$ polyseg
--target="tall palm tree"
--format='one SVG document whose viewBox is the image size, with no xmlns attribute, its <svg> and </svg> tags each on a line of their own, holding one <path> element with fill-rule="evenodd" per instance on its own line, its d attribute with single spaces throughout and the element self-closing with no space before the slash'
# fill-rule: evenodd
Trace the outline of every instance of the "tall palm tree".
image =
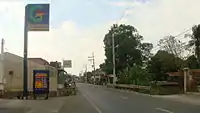
<svg viewBox="0 0 200 113">
<path fill-rule="evenodd" d="M 200 67 L 200 24 L 198 25 L 196 25 L 192 27 L 192 34 L 187 34 L 184 36 L 189 37 L 192 39 L 190 40 L 189 41 L 187 45 L 187 48 L 192 48 L 196 57 L 197 57 L 198 67 L 199 69 Z"/>
</svg>

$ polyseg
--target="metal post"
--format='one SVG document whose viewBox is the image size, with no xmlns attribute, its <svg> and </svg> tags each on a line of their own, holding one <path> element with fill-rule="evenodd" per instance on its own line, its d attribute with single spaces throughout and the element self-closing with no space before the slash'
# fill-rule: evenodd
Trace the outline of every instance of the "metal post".
<svg viewBox="0 0 200 113">
<path fill-rule="evenodd" d="M 116 75 L 115 66 L 115 47 L 114 36 L 114 32 L 112 35 L 112 48 L 113 62 L 113 77 L 114 75 L 113 79 L 114 85 L 116 81 L 115 79 Z"/>
<path fill-rule="evenodd" d="M 4 42 L 5 42 L 3 38 L 2 37 L 1 44 L 1 52 L 0 65 L 0 91 L 3 91 L 4 89 Z"/>
<path fill-rule="evenodd" d="M 87 64 L 86 63 L 85 72 L 86 77 L 87 78 Z M 86 84 L 87 82 L 88 84 L 88 82 L 86 78 Z M 85 78 L 84 77 L 84 79 L 85 79 Z M 85 81 L 84 80 L 84 82 L 85 82 Z"/>
<path fill-rule="evenodd" d="M 87 64 L 85 67 L 85 72 L 87 77 Z"/>
<path fill-rule="evenodd" d="M 187 80 L 188 72 L 188 68 L 184 68 L 183 71 L 184 69 L 184 93 L 188 92 L 187 91 Z"/>
<path fill-rule="evenodd" d="M 1 54 L 5 53 L 4 52 L 4 45 L 5 41 L 2 37 L 1 44 Z"/>
<path fill-rule="evenodd" d="M 95 63 L 94 52 L 92 54 L 93 66 L 95 72 Z"/>
<path fill-rule="evenodd" d="M 27 19 L 28 13 L 27 15 L 28 11 L 27 13 L 28 4 L 25 8 L 25 13 L 24 28 L 24 52 L 23 67 L 23 98 L 24 96 L 27 100 L 28 98 L 28 86 L 27 82 L 28 78 L 28 58 L 27 60 L 28 56 L 27 58 L 28 54 L 27 56 L 28 50 L 28 26 Z"/>
<path fill-rule="evenodd" d="M 186 70 L 184 70 L 184 92 L 185 94 L 187 90 L 186 85 L 186 76 L 187 78 L 186 74 Z"/>
<path fill-rule="evenodd" d="M 92 56 L 93 65 L 94 73 L 94 81 L 95 83 L 93 84 L 96 84 L 96 76 L 95 69 L 96 71 L 95 66 L 95 62 L 94 53 L 93 51 Z"/>
</svg>

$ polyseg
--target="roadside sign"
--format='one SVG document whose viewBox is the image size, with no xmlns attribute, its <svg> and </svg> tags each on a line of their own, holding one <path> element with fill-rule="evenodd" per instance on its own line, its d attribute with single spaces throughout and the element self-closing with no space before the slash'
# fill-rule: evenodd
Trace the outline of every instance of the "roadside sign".
<svg viewBox="0 0 200 113">
<path fill-rule="evenodd" d="M 28 64 L 28 31 L 49 31 L 49 8 L 50 8 L 49 4 L 29 4 L 25 6 L 25 11 L 24 28 L 24 49 L 23 68 L 23 98 L 24 96 L 27 100 L 28 98 Z M 35 80 L 33 83 L 34 83 L 33 87 L 35 91 L 35 92 L 39 91 L 39 90 L 41 86 L 40 82 L 37 82 L 36 84 L 39 86 L 35 87 Z M 36 73 L 38 71 L 34 72 Z M 36 80 L 35 78 L 33 79 Z M 35 77 L 35 73 L 34 76 Z"/>
<path fill-rule="evenodd" d="M 27 7 L 27 17 L 28 31 L 49 31 L 49 4 L 28 4 Z"/>
<path fill-rule="evenodd" d="M 49 91 L 49 70 L 33 70 L 33 93 L 36 94 L 47 94 Z"/>
<path fill-rule="evenodd" d="M 72 68 L 72 61 L 70 60 L 63 60 L 63 67 L 66 68 Z"/>
</svg>

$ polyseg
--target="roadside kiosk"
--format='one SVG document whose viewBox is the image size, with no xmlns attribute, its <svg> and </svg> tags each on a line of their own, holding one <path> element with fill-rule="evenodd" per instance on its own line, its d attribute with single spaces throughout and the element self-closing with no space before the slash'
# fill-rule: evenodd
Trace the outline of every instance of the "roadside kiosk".
<svg viewBox="0 0 200 113">
<path fill-rule="evenodd" d="M 45 99 L 48 99 L 49 89 L 49 70 L 33 70 L 33 93 L 34 99 L 37 99 L 37 96 L 40 95 L 45 95 Z"/>
</svg>

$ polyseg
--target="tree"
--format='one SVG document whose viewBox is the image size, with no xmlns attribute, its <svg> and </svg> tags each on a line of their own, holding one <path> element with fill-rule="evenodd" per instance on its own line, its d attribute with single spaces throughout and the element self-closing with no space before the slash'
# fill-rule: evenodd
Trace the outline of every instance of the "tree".
<svg viewBox="0 0 200 113">
<path fill-rule="evenodd" d="M 188 48 L 193 50 L 197 59 L 198 64 L 198 68 L 200 68 L 200 24 L 198 25 L 196 25 L 192 27 L 192 34 L 187 34 L 184 36 L 189 37 L 192 39 L 188 42 L 187 46 L 187 50 Z"/>
<path fill-rule="evenodd" d="M 146 66 L 148 62 L 152 56 L 153 54 L 152 55 L 151 51 L 153 48 L 153 44 L 151 43 L 142 43 L 141 45 L 142 59 L 145 66 Z"/>
<path fill-rule="evenodd" d="M 93 72 L 84 72 L 84 75 L 82 76 L 86 77 L 87 82 L 90 82 L 90 80 L 93 74 L 91 73 Z"/>
<path fill-rule="evenodd" d="M 175 67 L 179 67 L 176 65 L 180 65 L 180 58 L 182 58 L 183 60 L 184 56 L 185 52 L 184 54 L 185 48 L 185 43 L 184 43 L 177 39 L 173 36 L 167 36 L 165 37 L 164 38 L 159 40 L 158 46 L 160 46 L 160 49 L 165 51 L 173 55 L 174 55 L 173 60 L 174 63 L 173 63 Z"/>
<path fill-rule="evenodd" d="M 134 65 L 136 66 L 133 66 L 130 70 L 129 74 L 130 76 L 130 80 L 132 80 L 133 84 L 138 85 L 149 85 L 150 77 L 150 75 L 147 70 L 144 69 L 140 66 Z"/>
<path fill-rule="evenodd" d="M 178 62 L 175 66 L 174 57 L 177 57 L 169 53 L 166 51 L 159 50 L 151 59 L 148 64 L 148 68 L 150 73 L 154 73 L 154 75 L 153 79 L 156 80 L 164 80 L 166 78 L 165 73 L 168 72 L 175 72 L 180 70 L 183 63 L 183 60 L 179 58 L 177 58 L 177 59 L 179 63 Z"/>
<path fill-rule="evenodd" d="M 184 43 L 177 39 L 173 36 L 168 36 L 164 37 L 165 38 L 159 40 L 158 46 L 159 46 L 161 50 L 167 51 L 167 52 L 176 56 L 176 57 L 183 58 L 183 55 L 185 47 L 185 43 Z"/>
<path fill-rule="evenodd" d="M 119 83 L 124 84 L 128 84 L 143 85 L 149 85 L 149 81 L 151 80 L 150 72 L 149 74 L 147 70 L 142 68 L 141 66 L 135 65 L 129 69 L 124 69 L 123 72 L 120 73 L 120 76 Z"/>
<path fill-rule="evenodd" d="M 58 68 L 61 68 L 61 62 L 53 61 L 51 61 L 50 64 L 50 66 Z"/>
<path fill-rule="evenodd" d="M 197 69 L 198 68 L 197 57 L 196 59 L 195 55 L 192 55 L 188 57 L 186 61 L 187 67 L 191 69 Z"/>
<path fill-rule="evenodd" d="M 111 60 L 110 62 L 107 58 L 104 63 L 100 64 L 100 66 L 99 66 L 102 70 L 103 71 L 107 74 L 111 74 L 113 69 L 112 65 L 113 67 Z"/>
<path fill-rule="evenodd" d="M 115 42 L 115 46 L 114 44 L 115 50 L 115 54 L 116 62 L 115 60 L 116 66 L 116 73 L 124 71 L 122 70 L 128 67 L 132 67 L 134 65 L 142 65 L 143 63 L 142 59 L 146 59 L 148 58 L 144 57 L 145 55 L 149 56 L 149 53 L 152 47 L 151 48 L 151 44 L 147 43 L 143 44 L 141 42 L 143 39 L 144 38 L 140 35 L 139 34 L 135 27 L 134 27 L 130 25 L 115 25 L 117 24 L 113 25 L 109 31 L 105 36 L 104 38 L 105 52 L 106 59 L 105 62 L 104 69 L 108 75 L 112 73 L 113 62 L 112 59 L 112 37 L 114 34 Z M 145 50 L 142 50 L 143 49 Z"/>
</svg>

